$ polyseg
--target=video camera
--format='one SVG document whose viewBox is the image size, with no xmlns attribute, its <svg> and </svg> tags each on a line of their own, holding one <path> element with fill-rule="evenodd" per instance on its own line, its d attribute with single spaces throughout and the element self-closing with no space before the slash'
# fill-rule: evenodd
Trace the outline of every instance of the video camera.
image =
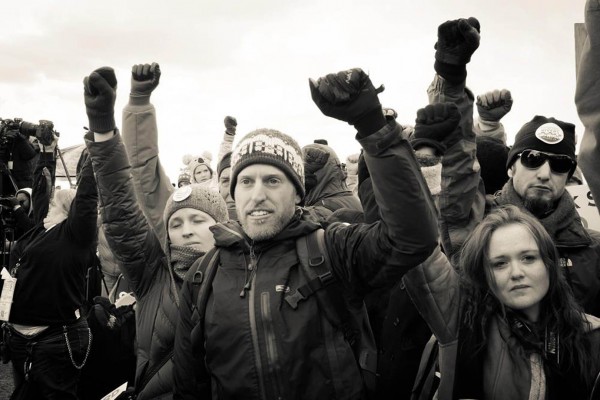
<svg viewBox="0 0 600 400">
<path fill-rule="evenodd" d="M 53 135 L 60 136 L 59 132 L 55 132 L 53 122 L 48 120 L 40 120 L 38 124 L 25 121 L 21 118 L 16 118 L 12 119 L 0 119 L 0 143 L 5 143 L 12 140 L 11 133 L 20 133 L 20 134 L 28 137 L 35 136 L 41 144 L 48 146 L 53 142 Z"/>
</svg>

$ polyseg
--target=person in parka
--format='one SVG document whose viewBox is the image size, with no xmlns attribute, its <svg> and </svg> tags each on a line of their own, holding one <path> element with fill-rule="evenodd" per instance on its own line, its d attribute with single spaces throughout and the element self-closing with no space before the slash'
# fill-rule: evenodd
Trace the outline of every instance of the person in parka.
<svg viewBox="0 0 600 400">
<path fill-rule="evenodd" d="M 173 389 L 172 374 L 172 355 L 178 309 L 179 287 L 187 270 L 195 260 L 213 246 L 214 240 L 208 228 L 218 222 L 224 222 L 227 218 L 226 205 L 219 194 L 196 184 L 179 188 L 169 196 L 163 211 L 163 222 L 166 229 L 166 243 L 162 244 L 137 202 L 128 154 L 114 123 L 114 109 L 116 78 L 112 68 L 104 67 L 92 72 L 86 80 L 88 84 L 85 97 L 88 114 L 97 114 L 112 128 L 107 131 L 91 132 L 86 135 L 85 140 L 97 180 L 102 220 L 109 246 L 115 254 L 122 272 L 133 290 L 137 303 L 136 318 L 137 363 L 135 385 L 138 400 L 171 398 Z M 144 75 L 147 79 L 154 71 L 148 69 Z"/>
<path fill-rule="evenodd" d="M 231 193 L 236 203 L 239 223 L 219 224 L 212 228 L 219 253 L 219 262 L 208 299 L 202 331 L 199 336 L 191 333 L 196 326 L 192 311 L 192 277 L 188 274 L 181 293 L 181 313 L 175 346 L 175 399 L 202 398 L 225 399 L 241 398 L 330 399 L 361 399 L 366 394 L 359 368 L 349 343 L 344 340 L 343 334 L 325 319 L 314 295 L 299 303 L 295 309 L 286 300 L 307 282 L 296 252 L 296 240 L 318 229 L 317 223 L 301 219 L 299 206 L 304 197 L 304 165 L 300 148 L 295 140 L 280 132 L 270 129 L 259 129 L 248 134 L 240 140 L 232 155 Z M 332 223 L 324 230 L 324 242 L 334 278 L 352 293 L 368 292 L 376 275 L 385 275 L 391 280 L 398 280 L 404 271 L 391 264 L 389 254 L 396 252 L 398 265 L 415 265 L 428 257 L 437 245 L 437 223 L 435 209 L 409 143 L 400 134 L 400 126 L 394 121 L 386 122 L 376 90 L 368 76 L 361 69 L 352 69 L 309 81 L 313 100 L 325 115 L 351 123 L 357 130 L 357 139 L 364 149 L 382 219 L 372 225 Z"/>
<path fill-rule="evenodd" d="M 346 176 L 341 167 L 340 161 L 334 150 L 326 144 L 312 143 L 302 148 L 305 173 L 305 185 L 306 191 L 305 206 L 313 209 L 317 215 L 325 220 L 335 211 L 342 208 L 359 211 L 363 210 L 359 199 L 352 192 L 348 187 L 346 183 Z"/>
</svg>

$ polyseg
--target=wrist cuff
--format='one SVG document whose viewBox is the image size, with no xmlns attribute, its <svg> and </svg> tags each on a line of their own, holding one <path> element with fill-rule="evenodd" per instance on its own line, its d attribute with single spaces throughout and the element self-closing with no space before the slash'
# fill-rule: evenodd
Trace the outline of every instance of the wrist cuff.
<svg viewBox="0 0 600 400">
<path fill-rule="evenodd" d="M 456 65 L 445 63 L 441 61 L 436 60 L 434 64 L 434 68 L 436 73 L 448 81 L 455 84 L 460 83 L 466 80 L 467 72 L 466 68 L 466 64 Z"/>
<path fill-rule="evenodd" d="M 129 100 L 129 104 L 132 105 L 138 106 L 142 105 L 146 105 L 150 103 L 150 95 L 138 95 L 130 94 Z"/>
<path fill-rule="evenodd" d="M 354 126 L 358 132 L 358 138 L 364 138 L 378 131 L 386 125 L 386 120 L 381 107 L 379 107 L 372 110 L 367 113 L 360 119 L 354 123 Z"/>
<path fill-rule="evenodd" d="M 89 127 L 90 131 L 100 133 L 105 133 L 110 131 L 116 129 L 116 125 L 114 115 L 109 116 L 97 118 L 92 118 L 94 119 L 89 118 Z"/>
</svg>

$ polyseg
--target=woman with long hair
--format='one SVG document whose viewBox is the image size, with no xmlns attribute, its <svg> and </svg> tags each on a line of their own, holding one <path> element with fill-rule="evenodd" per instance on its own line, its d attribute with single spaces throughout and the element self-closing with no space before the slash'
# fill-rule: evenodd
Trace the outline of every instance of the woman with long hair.
<svg viewBox="0 0 600 400">
<path fill-rule="evenodd" d="M 560 259 L 551 238 L 537 219 L 513 206 L 504 206 L 488 215 L 471 234 L 459 254 L 456 271 L 444 256 L 439 253 L 405 276 L 404 282 L 413 300 L 431 327 L 439 343 L 439 370 L 441 377 L 438 390 L 438 398 L 549 399 L 590 399 L 599 371 L 600 320 L 584 313 L 575 300 L 562 270 L 569 267 L 568 260 Z"/>
</svg>

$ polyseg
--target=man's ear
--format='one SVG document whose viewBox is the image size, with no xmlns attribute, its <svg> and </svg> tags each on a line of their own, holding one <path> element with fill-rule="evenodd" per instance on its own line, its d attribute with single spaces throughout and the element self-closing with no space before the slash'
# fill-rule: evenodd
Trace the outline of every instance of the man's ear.
<svg viewBox="0 0 600 400">
<path fill-rule="evenodd" d="M 513 177 L 513 171 L 515 167 L 514 168 L 514 163 L 507 171 L 507 175 L 511 178 Z"/>
<path fill-rule="evenodd" d="M 301 199 L 299 195 L 300 194 L 296 194 L 295 197 L 295 204 L 298 205 L 301 203 Z"/>
</svg>

